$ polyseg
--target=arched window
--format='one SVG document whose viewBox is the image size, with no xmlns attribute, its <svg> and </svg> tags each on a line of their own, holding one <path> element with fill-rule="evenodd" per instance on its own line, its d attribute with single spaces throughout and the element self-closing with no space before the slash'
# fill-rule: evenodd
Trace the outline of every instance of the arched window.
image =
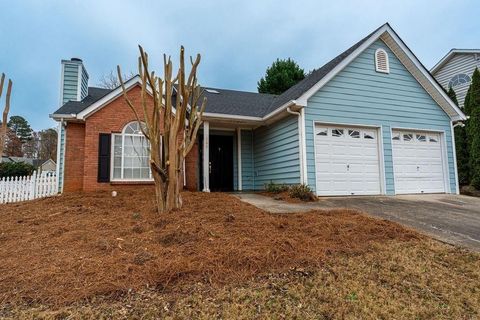
<svg viewBox="0 0 480 320">
<path fill-rule="evenodd" d="M 458 74 L 454 76 L 453 76 L 448 85 L 449 88 L 451 88 L 462 85 L 466 84 L 470 84 L 471 80 L 471 78 L 466 74 Z"/>
<path fill-rule="evenodd" d="M 113 134 L 112 137 L 113 141 L 112 178 L 113 181 L 124 180 L 132 181 L 152 180 L 149 164 L 149 143 L 141 131 L 139 122 L 135 121 L 127 124 L 123 129 L 121 134 Z M 141 126 L 145 126 L 143 122 Z"/>
<path fill-rule="evenodd" d="M 384 49 L 380 48 L 375 51 L 375 67 L 377 72 L 388 73 L 389 73 L 389 60 L 387 52 Z"/>
</svg>

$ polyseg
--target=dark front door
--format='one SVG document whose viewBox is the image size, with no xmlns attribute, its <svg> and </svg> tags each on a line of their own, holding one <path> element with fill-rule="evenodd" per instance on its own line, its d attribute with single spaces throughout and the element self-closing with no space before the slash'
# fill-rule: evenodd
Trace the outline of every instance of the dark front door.
<svg viewBox="0 0 480 320">
<path fill-rule="evenodd" d="M 209 157 L 210 163 L 210 176 L 209 178 L 211 191 L 233 191 L 233 136 L 221 136 L 213 135 L 209 137 L 210 143 L 209 149 L 210 149 Z"/>
</svg>

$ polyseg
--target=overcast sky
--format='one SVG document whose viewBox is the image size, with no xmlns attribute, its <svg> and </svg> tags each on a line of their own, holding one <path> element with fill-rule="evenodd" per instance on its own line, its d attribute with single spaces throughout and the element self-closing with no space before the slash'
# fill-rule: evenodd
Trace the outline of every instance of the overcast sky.
<svg viewBox="0 0 480 320">
<path fill-rule="evenodd" d="M 104 1 L 100 0 L 64 1 L 14 1 L 0 0 L 0 72 L 5 72 L 14 82 L 11 115 L 22 115 L 38 130 L 56 125 L 48 116 L 59 107 L 60 60 L 75 57 L 82 58 L 90 76 L 90 87 L 98 84 L 99 78 L 120 64 L 125 71 L 136 71 L 137 43 L 145 47 L 159 72 L 164 52 L 176 57 L 181 43 L 185 46 L 188 54 L 201 53 L 202 57 L 199 73 L 200 84 L 207 86 L 252 91 L 256 91 L 256 83 L 274 59 L 292 57 L 307 71 L 320 66 L 384 23 L 388 21 L 421 61 L 430 68 L 452 48 L 480 48 L 480 5 L 478 1 L 446 0 L 438 1 L 357 1 L 353 0 L 317 1 L 248 0 L 236 1 L 175 1 Z"/>
</svg>

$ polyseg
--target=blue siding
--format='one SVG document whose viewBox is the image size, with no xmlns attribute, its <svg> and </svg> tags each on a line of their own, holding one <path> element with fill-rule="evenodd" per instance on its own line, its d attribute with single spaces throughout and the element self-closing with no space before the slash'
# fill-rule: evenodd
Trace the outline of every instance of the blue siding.
<svg viewBox="0 0 480 320">
<path fill-rule="evenodd" d="M 254 173 L 253 150 L 253 130 L 241 130 L 241 152 L 242 174 L 242 190 L 254 190 Z"/>
<path fill-rule="evenodd" d="M 263 189 L 265 184 L 271 181 L 275 183 L 296 184 L 300 183 L 299 149 L 298 132 L 298 120 L 297 116 L 289 116 L 271 125 L 258 128 L 253 133 L 254 167 L 254 187 L 256 190 Z"/>
<path fill-rule="evenodd" d="M 64 62 L 63 87 L 62 100 L 62 104 L 72 100 L 73 101 L 77 101 L 78 83 L 78 73 L 79 69 L 77 63 Z"/>
<path fill-rule="evenodd" d="M 371 125 L 381 127 L 384 149 L 385 175 L 387 194 L 394 194 L 394 181 L 392 157 L 391 128 L 404 128 L 438 130 L 444 131 L 447 144 L 447 156 L 451 191 L 455 193 L 455 177 L 453 155 L 452 137 L 449 117 L 437 104 L 400 62 L 393 53 L 382 41 L 378 40 L 368 48 L 358 57 L 314 95 L 309 99 L 305 112 L 308 184 L 315 190 L 315 171 L 313 130 L 315 121 L 320 122 L 362 125 Z M 390 68 L 389 74 L 375 72 L 374 57 L 375 50 L 380 47 L 386 50 L 389 56 Z"/>
</svg>

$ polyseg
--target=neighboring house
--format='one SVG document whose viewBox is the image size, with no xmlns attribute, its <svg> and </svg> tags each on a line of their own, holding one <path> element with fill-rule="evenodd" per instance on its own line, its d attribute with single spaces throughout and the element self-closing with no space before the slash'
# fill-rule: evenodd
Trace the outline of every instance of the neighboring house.
<svg viewBox="0 0 480 320">
<path fill-rule="evenodd" d="M 55 172 L 56 170 L 56 163 L 52 159 L 44 160 L 24 157 L 2 156 L 2 161 L 0 162 L 5 162 L 5 163 L 9 162 L 18 163 L 23 162 L 31 165 L 35 167 L 36 170 L 44 172 L 48 171 L 49 172 Z"/>
<path fill-rule="evenodd" d="M 453 126 L 455 122 L 465 120 L 464 114 L 449 98 L 427 70 L 389 25 L 385 24 L 279 96 L 205 87 L 204 95 L 208 98 L 203 127 L 198 137 L 197 144 L 186 159 L 185 182 L 186 188 L 206 191 L 229 190 L 261 190 L 266 183 L 308 184 L 317 195 L 350 195 L 418 193 L 458 193 Z M 58 165 L 60 185 L 65 191 L 111 189 L 123 184 L 151 183 L 146 142 L 123 99 L 120 88 L 111 90 L 85 87 L 89 79 L 81 61 L 63 61 L 61 102 L 66 102 L 51 117 L 59 122 L 59 153 Z M 140 100 L 140 78 L 134 77 L 125 84 L 133 100 Z"/>
<path fill-rule="evenodd" d="M 457 99 L 461 108 L 463 108 L 466 94 L 471 82 L 471 78 L 475 69 L 476 68 L 480 68 L 480 49 L 452 49 L 431 69 L 431 73 L 446 90 L 453 88 L 457 96 Z"/>
</svg>

